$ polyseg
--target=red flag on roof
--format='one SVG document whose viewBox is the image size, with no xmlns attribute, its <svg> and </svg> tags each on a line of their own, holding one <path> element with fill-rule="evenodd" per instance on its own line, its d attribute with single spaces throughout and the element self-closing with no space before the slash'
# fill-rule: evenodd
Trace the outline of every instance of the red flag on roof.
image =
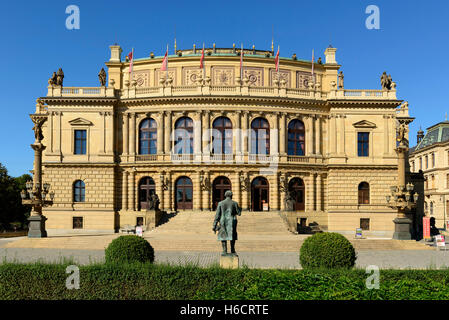
<svg viewBox="0 0 449 320">
<path fill-rule="evenodd" d="M 275 60 L 275 65 L 276 71 L 279 71 L 279 47 L 278 45 L 277 55 L 276 53 Z"/>
<path fill-rule="evenodd" d="M 243 49 L 243 43 L 241 46 L 240 64 L 240 70 L 241 76 L 242 78 L 243 70 L 243 58 L 244 54 Z"/>
<path fill-rule="evenodd" d="M 203 64 L 204 58 L 204 45 L 203 43 L 202 55 L 201 53 L 200 64 L 200 69 L 203 69 L 204 67 L 204 62 Z"/>
<path fill-rule="evenodd" d="M 133 65 L 133 51 L 135 49 L 132 49 L 132 50 L 128 55 L 129 60 L 130 62 L 129 73 L 132 73 Z"/>
<path fill-rule="evenodd" d="M 168 44 L 167 46 L 167 50 L 165 54 L 164 58 L 162 62 L 161 71 L 167 71 L 168 61 Z"/>
</svg>

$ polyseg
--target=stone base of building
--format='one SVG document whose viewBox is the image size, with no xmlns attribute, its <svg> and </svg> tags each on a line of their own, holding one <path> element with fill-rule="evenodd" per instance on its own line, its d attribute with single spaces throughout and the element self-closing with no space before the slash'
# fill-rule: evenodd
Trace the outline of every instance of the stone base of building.
<svg viewBox="0 0 449 320">
<path fill-rule="evenodd" d="M 411 230 L 412 220 L 406 217 L 402 218 L 396 217 L 393 221 L 395 225 L 395 230 L 393 235 L 393 239 L 402 240 L 411 240 Z"/>
<path fill-rule="evenodd" d="M 46 226 L 48 230 L 70 230 L 81 233 L 86 232 L 109 232 L 119 229 L 116 225 L 116 214 L 113 210 L 109 211 L 89 210 L 46 210 L 44 213 L 48 220 Z"/>
</svg>

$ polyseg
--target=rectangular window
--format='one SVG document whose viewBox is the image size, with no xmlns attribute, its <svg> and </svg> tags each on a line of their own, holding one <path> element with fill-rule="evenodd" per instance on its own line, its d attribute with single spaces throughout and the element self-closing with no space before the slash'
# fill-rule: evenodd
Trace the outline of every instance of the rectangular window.
<svg viewBox="0 0 449 320">
<path fill-rule="evenodd" d="M 370 230 L 370 219 L 368 218 L 361 218 L 360 221 L 360 228 L 363 230 Z"/>
<path fill-rule="evenodd" d="M 432 153 L 432 168 L 436 167 L 435 166 L 435 153 Z"/>
<path fill-rule="evenodd" d="M 86 130 L 75 130 L 75 144 L 74 153 L 77 154 L 86 154 L 86 147 L 87 141 L 86 134 Z"/>
<path fill-rule="evenodd" d="M 435 189 L 435 177 L 436 176 L 432 175 L 432 182 L 431 180 L 432 184 L 432 189 Z"/>
<path fill-rule="evenodd" d="M 358 156 L 361 157 L 365 157 L 369 156 L 369 133 L 367 132 L 359 132 L 358 135 Z"/>
<path fill-rule="evenodd" d="M 428 155 L 426 155 L 425 158 L 425 168 L 428 169 Z"/>
<path fill-rule="evenodd" d="M 447 189 L 449 189 L 449 174 L 447 174 Z"/>
<path fill-rule="evenodd" d="M 73 217 L 73 229 L 83 229 L 83 217 Z"/>
<path fill-rule="evenodd" d="M 420 170 L 422 170 L 422 156 L 421 158 L 420 156 L 419 161 Z"/>
<path fill-rule="evenodd" d="M 415 163 L 416 162 L 412 161 L 412 172 L 415 172 Z"/>
</svg>

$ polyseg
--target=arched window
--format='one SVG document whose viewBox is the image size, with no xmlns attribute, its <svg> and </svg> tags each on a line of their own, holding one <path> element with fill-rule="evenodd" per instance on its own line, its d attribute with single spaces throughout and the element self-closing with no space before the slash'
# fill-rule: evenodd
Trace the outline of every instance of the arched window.
<svg viewBox="0 0 449 320">
<path fill-rule="evenodd" d="M 358 203 L 361 204 L 369 204 L 369 184 L 366 182 L 361 182 L 358 187 Z"/>
<path fill-rule="evenodd" d="M 213 122 L 212 143 L 212 154 L 232 154 L 232 124 L 229 118 L 225 117 L 219 117 Z"/>
<path fill-rule="evenodd" d="M 296 119 L 289 122 L 288 128 L 288 155 L 301 156 L 305 156 L 305 130 L 304 123 L 301 121 Z"/>
<path fill-rule="evenodd" d="M 270 129 L 268 121 L 264 118 L 260 117 L 253 120 L 251 124 L 251 154 L 270 154 Z"/>
<path fill-rule="evenodd" d="M 139 154 L 145 155 L 148 154 L 157 154 L 157 124 L 155 120 L 151 118 L 149 118 L 142 121 L 139 128 Z"/>
<path fill-rule="evenodd" d="M 188 117 L 182 117 L 176 121 L 175 126 L 175 130 L 174 139 L 175 143 L 174 148 L 174 154 L 193 154 L 193 120 Z"/>
<path fill-rule="evenodd" d="M 85 185 L 83 181 L 79 180 L 78 180 L 74 182 L 73 187 L 73 201 L 76 202 L 85 202 Z"/>
</svg>

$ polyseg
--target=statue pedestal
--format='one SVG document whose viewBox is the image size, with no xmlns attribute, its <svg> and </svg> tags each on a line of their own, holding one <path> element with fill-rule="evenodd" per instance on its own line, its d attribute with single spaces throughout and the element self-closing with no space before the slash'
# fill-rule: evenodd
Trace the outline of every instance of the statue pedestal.
<svg viewBox="0 0 449 320">
<path fill-rule="evenodd" d="M 237 269 L 239 266 L 239 259 L 238 255 L 228 254 L 226 255 L 221 255 L 220 258 L 220 267 L 222 268 L 233 269 Z"/>
<path fill-rule="evenodd" d="M 159 224 L 162 217 L 162 212 L 161 210 L 149 209 L 151 210 L 147 210 L 145 215 L 146 223 L 147 230 L 150 230 L 156 228 Z"/>
<path fill-rule="evenodd" d="M 28 229 L 29 227 L 28 233 L 28 237 L 31 238 L 42 238 L 47 237 L 47 233 L 45 229 L 45 221 L 48 219 L 44 216 L 40 215 L 33 215 L 28 218 L 29 224 Z"/>
<path fill-rule="evenodd" d="M 393 220 L 395 224 L 395 231 L 393 235 L 393 239 L 402 240 L 411 240 L 411 230 L 412 220 L 406 217 L 398 217 Z"/>
</svg>

